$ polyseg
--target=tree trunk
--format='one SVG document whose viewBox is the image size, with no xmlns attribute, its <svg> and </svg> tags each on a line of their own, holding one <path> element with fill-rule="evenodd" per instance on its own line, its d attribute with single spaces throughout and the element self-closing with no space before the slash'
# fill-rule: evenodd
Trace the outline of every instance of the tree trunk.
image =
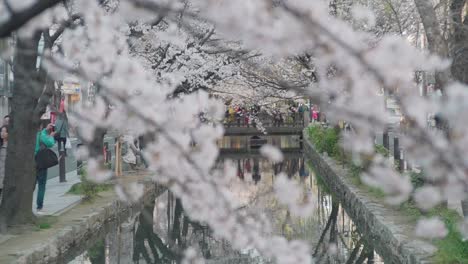
<svg viewBox="0 0 468 264">
<path fill-rule="evenodd" d="M 97 128 L 96 128 L 94 136 L 92 141 L 87 144 L 89 148 L 89 156 L 100 160 L 103 159 L 103 147 L 104 147 L 103 143 L 104 137 L 107 131 L 107 129 L 99 127 Z"/>
<path fill-rule="evenodd" d="M 429 50 L 434 54 L 438 55 L 443 58 L 447 58 L 449 54 L 448 53 L 448 45 L 443 36 L 436 13 L 432 5 L 432 1 L 424 0 L 414 0 L 416 7 L 421 18 L 422 23 L 425 31 Z M 449 82 L 450 78 L 450 70 L 446 68 L 446 70 L 435 73 L 436 84 L 435 85 L 435 89 L 439 89 L 443 90 L 443 87 Z"/>
<path fill-rule="evenodd" d="M 459 81 L 466 84 L 468 83 L 468 43 L 467 45 L 468 37 L 468 22 L 465 18 L 464 9 L 466 2 L 466 0 L 452 0 L 450 7 L 451 16 L 450 16 L 453 33 L 450 35 L 449 42 L 451 50 L 452 63 L 451 70 L 453 77 Z"/>
<path fill-rule="evenodd" d="M 35 218 L 32 212 L 33 191 L 36 177 L 34 157 L 34 152 L 37 128 L 39 124 L 39 120 L 35 114 L 36 107 L 44 87 L 41 84 L 36 65 L 38 45 L 40 37 L 38 32 L 34 37 L 27 39 L 18 38 L 17 43 L 14 66 L 14 73 L 15 79 L 11 107 L 12 111 L 9 132 L 9 144 L 7 149 L 6 166 L 3 201 L 0 207 L 0 231 L 5 232 L 7 227 L 13 225 L 32 224 Z"/>
</svg>

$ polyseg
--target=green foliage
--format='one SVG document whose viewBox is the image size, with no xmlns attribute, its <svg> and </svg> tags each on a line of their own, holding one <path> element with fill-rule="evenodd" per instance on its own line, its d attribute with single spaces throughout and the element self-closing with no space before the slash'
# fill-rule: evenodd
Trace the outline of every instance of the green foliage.
<svg viewBox="0 0 468 264">
<path fill-rule="evenodd" d="M 462 236 L 460 232 L 458 231 L 457 226 L 458 223 L 461 219 L 457 212 L 445 208 L 442 210 L 438 210 L 434 209 L 432 213 L 440 217 L 445 223 L 448 230 L 448 234 L 445 238 L 434 241 L 438 248 L 438 250 L 434 258 L 436 263 L 468 263 L 468 241 L 464 241 Z"/>
<path fill-rule="evenodd" d="M 398 210 L 408 217 L 413 223 L 416 223 L 419 218 L 423 216 L 422 212 L 415 206 L 413 202 L 409 201 L 403 203 L 399 206 Z"/>
<path fill-rule="evenodd" d="M 77 183 L 72 186 L 67 193 L 69 194 L 78 195 L 82 195 L 83 192 L 81 182 L 79 183 Z"/>
<path fill-rule="evenodd" d="M 387 149 L 382 145 L 376 144 L 374 147 L 376 153 L 380 154 L 385 157 L 389 157 L 389 150 Z"/>
<path fill-rule="evenodd" d="M 99 192 L 110 190 L 112 185 L 110 184 L 99 184 L 92 181 L 88 180 L 87 176 L 87 172 L 85 169 L 81 168 L 80 172 L 79 170 L 81 182 L 73 185 L 68 192 L 70 194 L 79 195 L 83 195 L 83 199 L 87 201 L 92 201 L 97 197 Z"/>
<path fill-rule="evenodd" d="M 422 217 L 431 217 L 435 216 L 441 218 L 444 222 L 448 230 L 448 234 L 445 238 L 433 240 L 433 243 L 437 246 L 438 250 L 434 257 L 434 263 L 468 263 L 468 241 L 463 241 L 462 236 L 458 230 L 457 225 L 461 218 L 457 212 L 444 206 L 439 206 L 432 209 L 426 213 L 420 211 L 413 202 L 406 202 L 401 205 L 400 206 L 399 210 L 404 214 L 409 217 L 412 222 L 415 222 Z"/>
<path fill-rule="evenodd" d="M 352 183 L 358 186 L 362 186 L 373 196 L 379 198 L 383 198 L 385 195 L 381 189 L 367 186 L 363 186 L 360 176 L 361 174 L 370 163 L 373 157 L 372 156 L 362 157 L 364 160 L 362 165 L 356 165 L 352 160 L 348 153 L 347 153 L 339 146 L 340 134 L 340 130 L 336 128 L 325 128 L 319 125 L 315 125 L 308 128 L 309 137 L 314 145 L 314 146 L 320 153 L 327 152 L 329 156 L 340 162 L 348 167 L 349 177 Z M 388 156 L 389 152 L 383 146 L 375 145 L 376 151 L 384 156 Z M 317 175 L 317 181 L 321 186 L 326 186 L 322 179 Z"/>
<path fill-rule="evenodd" d="M 42 216 L 37 218 L 36 226 L 38 230 L 48 229 L 51 228 L 53 223 L 57 222 L 57 217 L 55 216 Z"/>
<path fill-rule="evenodd" d="M 323 192 L 327 194 L 331 194 L 331 192 L 329 188 L 321 176 L 318 174 L 313 165 L 310 161 L 307 161 L 307 169 L 312 172 L 313 172 L 313 176 L 315 177 L 317 185 L 318 185 Z"/>
<path fill-rule="evenodd" d="M 340 152 L 339 140 L 340 138 L 340 130 L 336 128 L 326 128 L 320 125 L 313 125 L 308 128 L 309 137 L 319 153 L 327 152 L 329 156 L 335 158 L 339 156 Z"/>
<path fill-rule="evenodd" d="M 38 225 L 39 229 L 48 229 L 52 226 L 51 225 L 50 223 L 41 223 L 39 224 Z"/>
<path fill-rule="evenodd" d="M 90 248 L 87 252 L 89 258 L 92 264 L 93 263 L 105 263 L 105 245 L 104 240 L 100 240 Z"/>
<path fill-rule="evenodd" d="M 419 172 L 414 172 L 413 170 L 410 174 L 410 178 L 413 185 L 415 189 L 422 187 L 424 184 L 424 175 L 422 171 L 418 173 Z"/>
<path fill-rule="evenodd" d="M 359 183 L 361 183 L 360 179 L 360 175 L 361 175 L 363 169 L 362 167 L 357 165 L 353 163 L 349 165 L 349 172 L 352 177 L 358 179 L 359 181 Z"/>
<path fill-rule="evenodd" d="M 86 170 L 85 167 L 82 166 L 78 168 L 77 173 L 77 174 L 81 176 L 86 174 Z"/>
</svg>

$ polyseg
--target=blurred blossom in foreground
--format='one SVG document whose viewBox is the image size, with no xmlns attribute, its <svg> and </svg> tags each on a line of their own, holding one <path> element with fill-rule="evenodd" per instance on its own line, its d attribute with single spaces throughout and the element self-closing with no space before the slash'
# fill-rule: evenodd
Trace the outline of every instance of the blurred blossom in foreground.
<svg viewBox="0 0 468 264">
<path fill-rule="evenodd" d="M 260 149 L 260 153 L 269 160 L 275 163 L 281 162 L 284 159 L 283 154 L 281 151 L 281 150 L 274 146 L 267 144 L 265 145 L 263 145 Z"/>
<path fill-rule="evenodd" d="M 436 217 L 431 217 L 433 218 L 429 218 L 421 219 L 419 220 L 416 226 L 415 231 L 416 236 L 423 238 L 433 239 L 436 238 L 441 238 L 445 237 L 448 233 L 448 231 L 443 221 L 440 219 Z"/>
</svg>

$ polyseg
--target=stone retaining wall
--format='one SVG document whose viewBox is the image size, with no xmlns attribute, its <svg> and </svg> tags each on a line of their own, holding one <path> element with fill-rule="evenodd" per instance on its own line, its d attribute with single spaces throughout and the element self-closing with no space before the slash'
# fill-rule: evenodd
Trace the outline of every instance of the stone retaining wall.
<svg viewBox="0 0 468 264">
<path fill-rule="evenodd" d="M 409 224 L 401 224 L 403 216 L 398 216 L 398 212 L 377 202 L 364 191 L 358 188 L 351 183 L 346 170 L 336 163 L 332 158 L 318 153 L 309 140 L 306 132 L 304 132 L 304 148 L 306 157 L 310 159 L 317 173 L 324 181 L 331 191 L 340 201 L 346 212 L 353 220 L 359 231 L 366 236 L 367 240 L 383 258 L 386 263 L 432 263 L 431 258 L 437 249 L 430 243 L 412 238 L 413 227 Z"/>
<path fill-rule="evenodd" d="M 116 199 L 105 206 L 100 208 L 88 215 L 84 215 L 82 219 L 75 224 L 64 228 L 53 237 L 44 242 L 44 244 L 21 253 L 21 257 L 15 263 L 27 264 L 54 263 L 66 263 L 71 260 L 67 259 L 71 252 L 78 252 L 85 249 L 91 245 L 83 242 L 89 241 L 89 238 L 94 237 L 105 229 L 106 224 L 112 221 L 120 220 L 124 221 L 138 212 L 142 210 L 143 206 L 149 202 L 154 202 L 154 199 L 162 193 L 165 189 L 150 181 L 144 183 L 145 187 L 144 194 L 139 203 L 131 204 Z"/>
</svg>

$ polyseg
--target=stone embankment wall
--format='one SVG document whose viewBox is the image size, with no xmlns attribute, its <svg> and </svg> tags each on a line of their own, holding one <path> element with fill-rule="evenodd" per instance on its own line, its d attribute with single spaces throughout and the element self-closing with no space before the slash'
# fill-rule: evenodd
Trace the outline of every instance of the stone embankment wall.
<svg viewBox="0 0 468 264">
<path fill-rule="evenodd" d="M 413 238 L 413 225 L 405 222 L 405 217 L 398 212 L 382 204 L 363 190 L 355 186 L 349 179 L 347 171 L 337 164 L 332 158 L 318 153 L 310 142 L 306 133 L 304 133 L 304 148 L 306 156 L 312 163 L 316 172 L 324 181 L 334 195 L 339 199 L 347 214 L 352 218 L 360 233 L 365 234 L 365 240 L 374 247 L 377 252 L 382 256 L 386 263 L 432 263 L 431 258 L 437 249 L 432 244 Z"/>
<path fill-rule="evenodd" d="M 87 215 L 83 215 L 81 219 L 77 220 L 75 224 L 66 227 L 61 230 L 57 234 L 50 238 L 41 245 L 20 253 L 21 254 L 15 263 L 27 264 L 50 263 L 68 263 L 70 254 L 77 253 L 93 245 L 89 242 L 91 238 L 99 237 L 99 234 L 105 234 L 107 224 L 113 221 L 125 220 L 141 211 L 144 205 L 153 202 L 157 196 L 163 193 L 166 189 L 150 181 L 144 183 L 145 187 L 143 196 L 137 204 L 130 204 L 120 200 L 116 197 L 110 202 L 104 206 Z"/>
</svg>

